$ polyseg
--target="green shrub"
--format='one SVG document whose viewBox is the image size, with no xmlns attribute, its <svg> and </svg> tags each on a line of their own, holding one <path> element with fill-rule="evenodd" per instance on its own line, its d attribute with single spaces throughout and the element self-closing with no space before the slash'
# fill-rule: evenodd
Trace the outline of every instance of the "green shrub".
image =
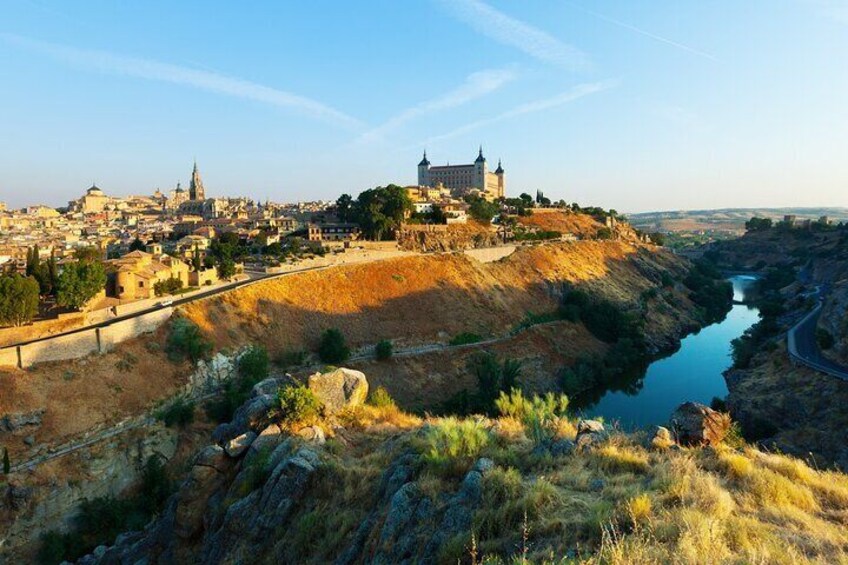
<svg viewBox="0 0 848 565">
<path fill-rule="evenodd" d="M 663 271 L 661 275 L 660 281 L 662 286 L 666 288 L 673 287 L 675 283 L 675 280 L 669 272 Z"/>
<path fill-rule="evenodd" d="M 182 396 L 162 410 L 157 414 L 157 418 L 163 422 L 168 427 L 172 427 L 175 425 L 179 427 L 184 427 L 194 421 L 195 404 Z"/>
<path fill-rule="evenodd" d="M 304 364 L 306 360 L 307 354 L 304 350 L 287 350 L 280 353 L 275 360 L 277 364 L 282 368 L 286 368 L 300 366 Z"/>
<path fill-rule="evenodd" d="M 184 318 L 177 318 L 172 324 L 166 347 L 169 357 L 173 361 L 177 362 L 186 359 L 196 362 L 207 357 L 211 352 L 212 348 L 212 344 L 203 337 L 198 326 L 189 320 Z"/>
<path fill-rule="evenodd" d="M 835 340 L 832 334 L 828 331 L 824 329 L 820 328 L 816 330 L 816 336 L 817 342 L 819 346 L 822 350 L 827 350 L 832 349 L 835 344 Z"/>
<path fill-rule="evenodd" d="M 325 363 L 331 363 L 335 364 L 345 362 L 350 356 L 350 350 L 347 345 L 344 337 L 340 330 L 333 328 L 323 332 L 318 350 L 319 358 Z"/>
<path fill-rule="evenodd" d="M 472 420 L 461 420 L 451 417 L 443 420 L 426 429 L 423 440 L 422 453 L 424 461 L 427 465 L 450 474 L 462 473 L 469 467 L 491 440 L 491 436 L 482 423 Z"/>
<path fill-rule="evenodd" d="M 549 392 L 542 397 L 535 395 L 531 398 L 526 398 L 520 390 L 512 389 L 509 393 L 501 392 L 495 403 L 501 415 L 514 418 L 522 422 L 529 433 L 531 439 L 538 445 L 551 439 L 555 432 L 554 426 L 558 420 L 566 415 L 569 402 L 568 397 L 562 394 L 558 395 Z"/>
<path fill-rule="evenodd" d="M 482 337 L 477 334 L 469 332 L 464 332 L 457 335 L 450 340 L 449 343 L 450 346 L 455 346 L 473 344 L 482 341 Z"/>
<path fill-rule="evenodd" d="M 375 347 L 375 355 L 376 359 L 382 361 L 387 360 L 392 357 L 393 351 L 393 346 L 390 340 L 381 340 Z"/>
<path fill-rule="evenodd" d="M 395 402 L 388 392 L 384 387 L 380 386 L 371 392 L 367 400 L 367 403 L 372 406 L 380 408 L 395 406 Z"/>
<path fill-rule="evenodd" d="M 246 379 L 252 382 L 251 386 L 267 378 L 269 373 L 269 357 L 266 349 L 260 345 L 252 345 L 238 357 L 238 371 L 241 378 Z"/>
<path fill-rule="evenodd" d="M 157 455 L 151 455 L 147 460 L 141 476 L 141 485 L 139 491 L 138 503 L 141 507 L 148 515 L 152 515 L 164 506 L 173 489 L 173 485 L 168 476 L 163 462 Z"/>
<path fill-rule="evenodd" d="M 277 397 L 278 404 L 280 411 L 280 420 L 287 425 L 301 424 L 306 425 L 312 424 L 317 420 L 322 408 L 322 403 L 310 389 L 301 385 L 281 388 L 278 392 Z"/>
</svg>

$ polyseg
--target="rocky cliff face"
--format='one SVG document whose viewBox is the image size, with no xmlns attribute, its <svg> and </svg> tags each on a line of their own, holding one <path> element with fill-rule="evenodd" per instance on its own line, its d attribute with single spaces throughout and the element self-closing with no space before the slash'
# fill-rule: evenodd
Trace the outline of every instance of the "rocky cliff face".
<svg viewBox="0 0 848 565">
<path fill-rule="evenodd" d="M 659 427 L 649 436 L 626 436 L 598 422 L 554 418 L 545 429 L 553 436 L 540 442 L 527 439 L 530 426 L 511 418 L 489 419 L 405 421 L 397 409 L 347 406 L 320 424 L 333 437 L 326 441 L 312 433 L 284 431 L 271 420 L 246 417 L 275 381 L 262 383 L 228 428 L 246 441 L 233 451 L 233 440 L 223 439 L 202 449 L 194 459 L 189 474 L 158 519 L 142 531 L 130 532 L 78 561 L 82 565 L 141 563 L 337 563 L 401 563 L 514 562 L 564 558 L 577 563 L 643 561 L 698 563 L 707 553 L 721 562 L 766 560 L 805 551 L 810 562 L 840 562 L 848 545 L 839 516 L 848 503 L 848 477 L 814 470 L 799 461 L 722 444 L 730 421 L 702 405 L 684 404 L 673 416 L 671 429 Z M 477 444 L 434 452 L 432 440 L 442 430 L 457 438 L 477 438 Z M 744 544 L 734 528 L 745 523 Z M 783 513 L 796 520 L 774 520 Z"/>
<path fill-rule="evenodd" d="M 20 556 L 19 552 L 48 530 L 66 531 L 70 526 L 82 501 L 105 496 L 119 496 L 137 482 L 148 458 L 154 456 L 166 461 L 172 458 L 177 448 L 177 433 L 156 423 L 132 431 L 29 470 L 22 470 L 9 476 L 8 485 L 0 485 L 0 562 L 6 557 Z"/>
</svg>

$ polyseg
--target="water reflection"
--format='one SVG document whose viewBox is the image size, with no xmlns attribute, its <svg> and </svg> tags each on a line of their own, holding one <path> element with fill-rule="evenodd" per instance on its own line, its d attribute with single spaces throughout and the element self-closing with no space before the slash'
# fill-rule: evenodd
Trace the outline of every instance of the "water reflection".
<svg viewBox="0 0 848 565">
<path fill-rule="evenodd" d="M 709 404 L 713 397 L 723 397 L 728 393 L 722 373 L 731 365 L 731 342 L 758 320 L 758 309 L 742 304 L 735 304 L 724 320 L 709 326 L 683 340 L 680 349 L 667 357 L 655 361 L 645 368 L 638 368 L 606 388 L 590 393 L 579 400 L 582 414 L 589 416 L 603 416 L 606 421 L 617 421 L 624 427 L 629 429 L 667 422 L 672 411 L 681 403 L 690 400 Z M 735 276 L 730 279 L 734 288 L 734 301 L 742 303 L 756 278 L 748 276 Z"/>
</svg>

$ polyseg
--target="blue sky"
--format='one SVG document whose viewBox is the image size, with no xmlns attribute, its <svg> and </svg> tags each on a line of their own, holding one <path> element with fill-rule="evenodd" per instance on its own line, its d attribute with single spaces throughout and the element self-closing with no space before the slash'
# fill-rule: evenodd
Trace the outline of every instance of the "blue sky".
<svg viewBox="0 0 848 565">
<path fill-rule="evenodd" d="M 187 182 L 196 157 L 210 195 L 244 195 L 281 201 L 327 198 L 389 183 L 413 184 L 422 148 L 435 164 L 471 162 L 480 143 L 492 167 L 502 157 L 510 193 L 540 189 L 553 198 L 632 211 L 740 206 L 848 205 L 848 102 L 848 2 L 842 0 L 651 1 L 459 0 L 261 2 L 163 2 L 0 0 L 0 199 L 15 207 L 38 202 L 61 206 L 96 181 L 109 195 L 138 194 Z"/>
</svg>

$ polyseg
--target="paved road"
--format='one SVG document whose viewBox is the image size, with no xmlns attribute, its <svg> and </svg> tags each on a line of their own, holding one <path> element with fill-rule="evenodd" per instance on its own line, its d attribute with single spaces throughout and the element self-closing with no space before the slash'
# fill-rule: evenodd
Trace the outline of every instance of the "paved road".
<svg viewBox="0 0 848 565">
<path fill-rule="evenodd" d="M 789 354 L 792 359 L 820 372 L 848 381 L 848 368 L 834 362 L 824 357 L 819 350 L 816 334 L 817 324 L 823 304 L 823 300 L 827 293 L 827 287 L 820 287 L 817 292 L 819 299 L 814 309 L 801 319 L 787 334 L 787 342 Z"/>
</svg>

